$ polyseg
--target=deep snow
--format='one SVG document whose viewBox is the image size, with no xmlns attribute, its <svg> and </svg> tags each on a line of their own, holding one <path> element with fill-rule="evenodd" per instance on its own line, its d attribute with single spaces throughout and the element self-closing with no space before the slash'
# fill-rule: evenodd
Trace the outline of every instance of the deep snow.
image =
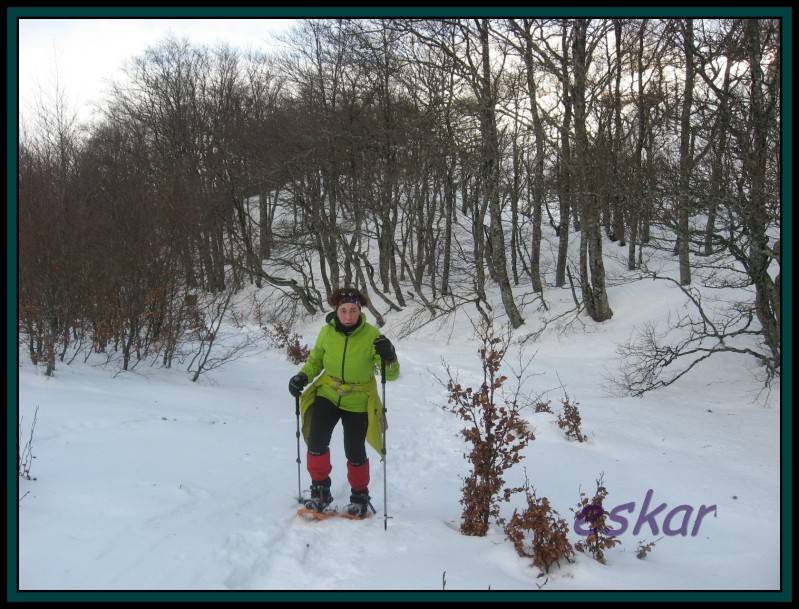
<svg viewBox="0 0 799 609">
<path fill-rule="evenodd" d="M 458 533 L 460 477 L 467 471 L 460 421 L 446 410 L 446 390 L 433 377 L 445 378 L 444 360 L 466 385 L 480 385 L 479 362 L 467 309 L 399 340 L 402 316 L 390 317 L 384 331 L 396 344 L 402 367 L 400 379 L 387 385 L 388 431 L 388 530 L 384 530 L 383 469 L 378 456 L 371 452 L 372 494 L 379 514 L 367 520 L 308 523 L 296 518 L 297 473 L 294 405 L 285 385 L 297 368 L 278 350 L 263 349 L 204 375 L 194 384 L 183 370 L 142 366 L 123 374 L 114 365 L 60 364 L 53 379 L 33 367 L 20 346 L 19 381 L 23 438 L 27 438 L 35 407 L 39 408 L 33 443 L 32 480 L 19 483 L 19 581 L 21 590 L 67 589 L 434 590 L 491 589 L 544 590 L 619 589 L 775 589 L 779 587 L 780 437 L 779 386 L 764 394 L 753 363 L 739 356 L 716 356 L 672 386 L 641 398 L 613 397 L 606 378 L 617 364 L 616 345 L 628 338 L 634 326 L 682 303 L 681 296 L 665 283 L 643 281 L 610 288 L 614 317 L 603 324 L 553 324 L 537 342 L 527 342 L 521 358 L 533 357 L 525 392 L 550 400 L 557 414 L 564 389 L 579 405 L 588 442 L 567 441 L 553 414 L 526 412 L 537 437 L 525 451 L 526 459 L 506 477 L 510 484 L 520 483 L 526 471 L 539 496 L 547 495 L 560 515 L 570 521 L 581 489 L 590 495 L 601 472 L 609 492 L 605 508 L 636 502 L 620 546 L 608 551 L 606 566 L 583 554 L 544 577 L 515 551 L 497 526 L 483 539 Z M 668 504 L 656 519 L 660 529 L 668 511 L 685 503 L 693 508 L 686 536 L 655 534 L 646 524 L 637 535 L 632 531 L 646 494 L 651 488 L 653 505 Z M 345 503 L 348 495 L 340 428 L 336 429 L 332 446 L 335 503 Z M 566 290 L 548 292 L 549 318 L 571 307 L 571 294 Z M 310 345 L 322 322 L 320 315 L 297 326 Z M 529 306 L 517 339 L 537 328 L 535 305 Z M 636 559 L 637 542 L 661 538 L 645 560 Z M 691 536 L 698 510 L 702 505 L 717 507 Z M 518 368 L 518 348 L 512 347 L 504 362 Z M 670 525 L 679 529 L 684 511 Z M 303 462 L 302 487 L 309 485 Z"/>
</svg>

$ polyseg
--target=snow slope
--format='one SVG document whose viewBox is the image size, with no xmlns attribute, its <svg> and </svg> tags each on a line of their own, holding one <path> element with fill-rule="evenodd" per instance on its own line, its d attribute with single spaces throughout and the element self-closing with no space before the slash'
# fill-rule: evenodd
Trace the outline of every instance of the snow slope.
<svg viewBox="0 0 799 609">
<path fill-rule="evenodd" d="M 388 317 L 385 333 L 395 341 L 402 366 L 401 378 L 386 386 L 389 416 L 387 478 L 389 522 L 384 531 L 383 469 L 378 456 L 371 452 L 373 500 L 379 514 L 365 521 L 334 520 L 313 524 L 297 519 L 296 419 L 286 383 L 297 368 L 279 351 L 265 349 L 205 374 L 194 384 L 182 369 L 167 370 L 142 364 L 130 373 L 94 361 L 59 364 L 53 379 L 34 369 L 21 345 L 19 368 L 21 428 L 26 439 L 37 407 L 31 480 L 19 480 L 19 582 L 21 590 L 442 590 L 517 590 L 611 590 L 778 589 L 780 584 L 780 420 L 779 385 L 764 393 L 753 361 L 739 356 L 716 356 L 674 385 L 639 398 L 613 396 L 606 379 L 619 363 L 615 348 L 641 324 L 682 306 L 683 297 L 665 282 L 618 283 L 608 291 L 615 317 L 600 325 L 585 317 L 567 327 L 568 317 L 553 325 L 538 339 L 508 353 L 506 364 L 532 359 L 526 392 L 550 400 L 557 414 L 564 389 L 579 405 L 588 442 L 568 441 L 556 424 L 556 414 L 526 412 L 537 437 L 524 452 L 526 459 L 506 476 L 509 484 L 521 483 L 525 471 L 536 489 L 569 522 L 581 490 L 593 495 L 595 479 L 602 473 L 609 492 L 605 508 L 636 502 L 620 546 L 608 551 L 606 566 L 579 552 L 573 565 L 564 563 L 545 578 L 494 527 L 486 538 L 465 537 L 458 532 L 461 477 L 467 470 L 459 419 L 444 410 L 447 392 L 434 378 L 445 378 L 444 360 L 466 385 L 479 386 L 481 375 L 469 317 L 478 318 L 475 308 L 466 308 L 398 340 L 410 312 Z M 666 513 L 679 505 L 691 505 L 690 533 L 700 506 L 717 506 L 701 523 L 695 536 L 632 529 L 648 490 L 653 504 L 667 503 L 656 522 L 661 530 Z M 550 318 L 573 307 L 569 290 L 547 290 L 548 313 L 539 312 L 533 302 L 523 311 L 527 323 L 515 333 L 516 340 L 537 329 L 544 314 Z M 333 494 L 340 505 L 348 499 L 340 426 L 333 438 Z M 319 315 L 297 327 L 310 345 L 323 320 Z M 637 543 L 661 538 L 645 560 L 636 559 Z M 523 501 L 520 496 L 502 510 L 506 516 Z M 303 458 L 302 488 L 309 486 Z"/>
</svg>

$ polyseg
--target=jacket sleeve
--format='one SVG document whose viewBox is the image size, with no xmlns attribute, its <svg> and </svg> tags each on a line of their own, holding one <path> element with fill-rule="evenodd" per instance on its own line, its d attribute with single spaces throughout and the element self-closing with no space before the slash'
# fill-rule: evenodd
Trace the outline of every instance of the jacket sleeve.
<svg viewBox="0 0 799 609">
<path fill-rule="evenodd" d="M 325 343 L 326 327 L 323 327 L 318 336 L 315 344 L 309 354 L 307 361 L 301 369 L 301 372 L 305 373 L 309 380 L 313 380 L 323 369 L 323 359 L 325 351 Z"/>
</svg>

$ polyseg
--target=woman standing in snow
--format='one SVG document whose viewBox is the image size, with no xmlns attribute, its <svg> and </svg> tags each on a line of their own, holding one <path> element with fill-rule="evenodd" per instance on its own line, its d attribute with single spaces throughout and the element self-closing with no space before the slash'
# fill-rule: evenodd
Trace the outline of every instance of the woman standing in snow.
<svg viewBox="0 0 799 609">
<path fill-rule="evenodd" d="M 339 288 L 330 295 L 329 303 L 335 310 L 329 313 L 305 364 L 289 383 L 289 392 L 296 398 L 301 396 L 300 406 L 303 434 L 307 447 L 307 466 L 311 479 L 311 498 L 304 503 L 307 508 L 321 513 L 332 501 L 330 474 L 332 470 L 329 447 L 333 430 L 338 420 L 342 420 L 345 455 L 347 459 L 347 478 L 351 488 L 350 502 L 346 509 L 349 515 L 361 518 L 366 516 L 369 504 L 369 463 L 365 446 L 366 441 L 382 455 L 382 406 L 377 390 L 375 370 L 380 369 L 381 359 L 385 362 L 386 380 L 395 380 L 399 375 L 400 366 L 393 345 L 376 327 L 368 323 L 361 309 L 369 303 L 366 296 L 355 288 Z M 303 393 L 308 380 L 316 377 L 320 375 Z"/>
</svg>

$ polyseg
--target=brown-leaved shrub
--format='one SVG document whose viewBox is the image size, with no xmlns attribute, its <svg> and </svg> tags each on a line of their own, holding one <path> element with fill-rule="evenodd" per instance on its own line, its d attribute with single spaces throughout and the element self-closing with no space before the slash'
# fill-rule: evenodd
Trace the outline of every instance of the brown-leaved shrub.
<svg viewBox="0 0 799 609">
<path fill-rule="evenodd" d="M 502 337 L 497 337 L 491 323 L 483 321 L 479 327 L 475 327 L 476 336 L 482 342 L 479 351 L 483 375 L 483 380 L 479 388 L 465 387 L 453 380 L 451 372 L 447 367 L 449 379 L 447 386 L 449 397 L 448 402 L 454 405 L 448 408 L 468 424 L 461 432 L 472 448 L 467 456 L 471 466 L 471 471 L 464 481 L 461 503 L 463 507 L 461 530 L 466 535 L 482 536 L 487 533 L 491 517 L 499 519 L 499 502 L 508 500 L 513 490 L 504 488 L 503 473 L 522 459 L 521 452 L 533 438 L 534 434 L 520 414 L 518 395 L 509 397 L 502 392 L 502 387 L 508 378 L 499 372 L 501 363 L 510 341 L 510 331 Z"/>
<path fill-rule="evenodd" d="M 581 552 L 590 552 L 594 559 L 605 565 L 604 551 L 622 542 L 609 534 L 609 529 L 606 523 L 606 519 L 609 514 L 603 507 L 603 503 L 608 491 L 604 485 L 603 474 L 596 481 L 597 487 L 594 496 L 590 499 L 581 491 L 577 509 L 571 509 L 575 514 L 575 519 L 578 523 L 580 528 L 588 533 L 583 541 L 575 544 L 575 549 Z"/>
<path fill-rule="evenodd" d="M 554 563 L 560 566 L 560 560 L 564 559 L 568 562 L 573 562 L 574 550 L 568 539 L 569 524 L 558 515 L 557 511 L 553 510 L 547 497 L 537 497 L 535 490 L 525 480 L 526 508 L 521 512 L 515 509 L 512 516 L 505 526 L 505 533 L 514 545 L 518 555 L 533 558 L 533 564 L 547 574 Z"/>
</svg>

